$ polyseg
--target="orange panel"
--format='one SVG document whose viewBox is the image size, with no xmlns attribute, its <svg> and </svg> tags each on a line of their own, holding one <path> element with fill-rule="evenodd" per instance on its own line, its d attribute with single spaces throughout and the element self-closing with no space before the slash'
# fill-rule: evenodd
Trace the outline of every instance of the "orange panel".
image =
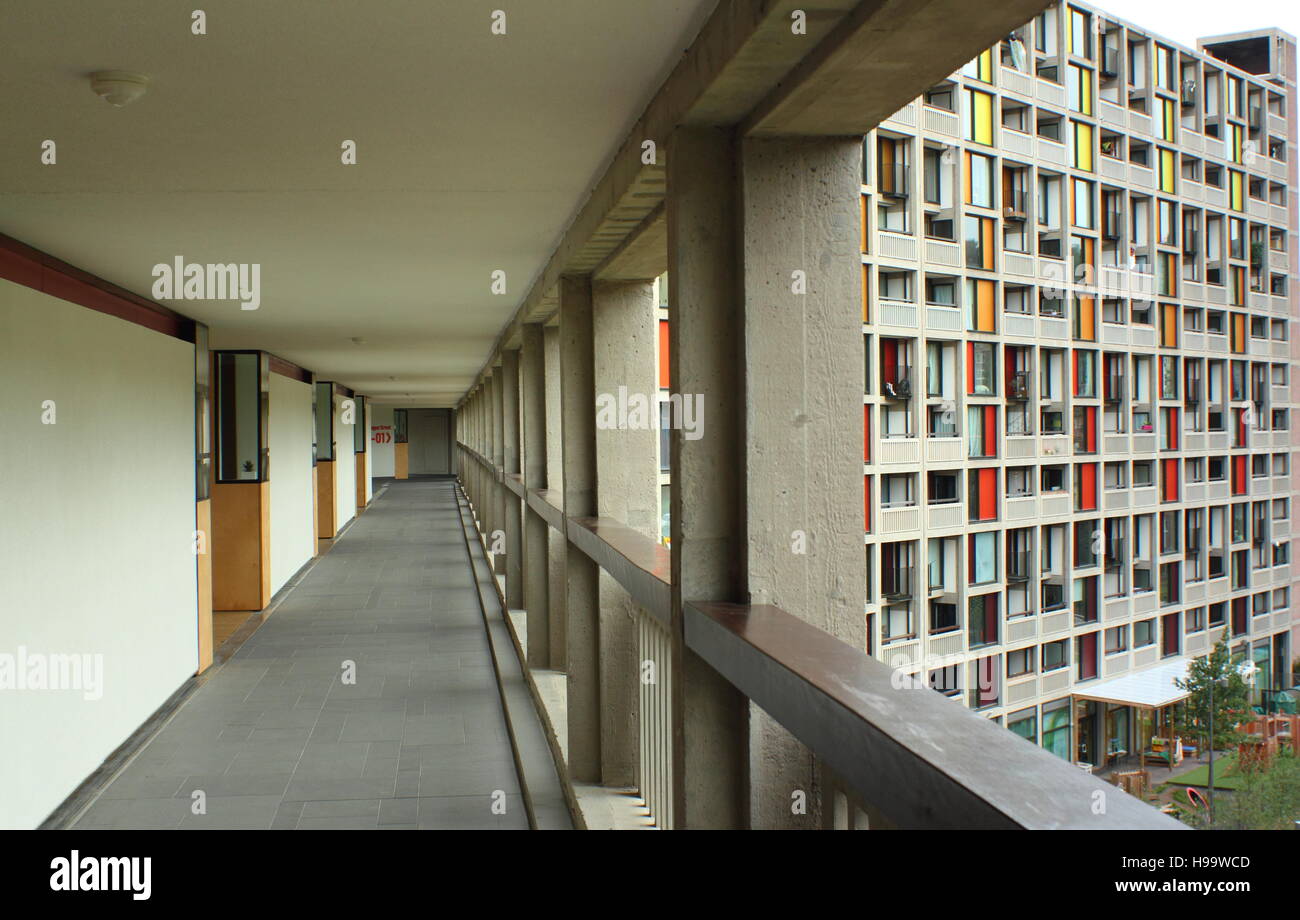
<svg viewBox="0 0 1300 920">
<path fill-rule="evenodd" d="M 1085 297 L 1080 299 L 1080 338 L 1089 341 L 1096 341 L 1095 314 L 1095 298 Z"/>
<path fill-rule="evenodd" d="M 976 285 L 977 299 L 977 330 L 991 332 L 995 330 L 994 283 L 989 281 L 977 281 Z"/>
<path fill-rule="evenodd" d="M 198 619 L 198 665 L 196 673 L 201 673 L 211 665 L 213 660 L 213 609 L 212 586 L 212 558 L 208 548 L 212 535 L 210 499 L 196 502 L 196 529 L 201 533 L 203 542 L 202 551 L 197 555 Z"/>
<path fill-rule="evenodd" d="M 209 541 L 212 577 L 212 606 L 216 611 L 261 610 L 269 603 L 269 482 L 238 482 L 214 484 L 211 499 L 212 526 Z"/>
<path fill-rule="evenodd" d="M 860 231 L 861 253 L 869 253 L 868 214 L 868 199 L 866 195 L 861 196 L 860 217 Z"/>
<path fill-rule="evenodd" d="M 659 386 L 663 388 L 670 388 L 670 333 L 669 322 L 662 319 L 659 323 Z"/>
</svg>

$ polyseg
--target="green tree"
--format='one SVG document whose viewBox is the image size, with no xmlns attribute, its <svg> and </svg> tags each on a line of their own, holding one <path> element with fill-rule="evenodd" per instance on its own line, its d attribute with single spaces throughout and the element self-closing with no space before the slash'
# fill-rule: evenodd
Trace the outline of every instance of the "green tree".
<svg viewBox="0 0 1300 920">
<path fill-rule="evenodd" d="M 1246 773 L 1243 784 L 1228 795 L 1221 795 L 1217 805 L 1213 829 L 1243 829 L 1272 830 L 1291 829 L 1295 821 L 1300 820 L 1300 761 L 1293 753 L 1284 752 L 1274 758 L 1269 770 Z"/>
<path fill-rule="evenodd" d="M 1234 730 L 1235 724 L 1242 719 L 1241 713 L 1249 708 L 1249 690 L 1224 641 L 1220 641 L 1209 655 L 1191 662 L 1187 679 L 1176 679 L 1177 686 L 1190 694 L 1176 713 L 1175 722 L 1178 731 L 1183 737 L 1197 739 L 1199 750 L 1207 750 L 1209 731 L 1212 719 L 1215 748 L 1220 749 L 1234 745 L 1245 736 Z M 1211 696 L 1213 700 L 1213 714 L 1210 706 Z"/>
</svg>

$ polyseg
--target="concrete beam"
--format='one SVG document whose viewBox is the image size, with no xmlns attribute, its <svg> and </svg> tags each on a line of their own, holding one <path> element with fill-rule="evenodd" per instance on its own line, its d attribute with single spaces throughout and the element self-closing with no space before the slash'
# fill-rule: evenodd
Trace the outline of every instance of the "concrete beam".
<svg viewBox="0 0 1300 920">
<path fill-rule="evenodd" d="M 861 3 L 752 111 L 743 124 L 742 133 L 755 135 L 832 136 L 863 135 L 910 100 L 968 63 L 975 55 L 1030 20 L 1050 4 L 1041 0 L 995 0 L 991 3 L 968 0 L 869 0 Z"/>
<path fill-rule="evenodd" d="M 511 321 L 506 324 L 491 353 L 513 339 L 522 323 L 548 321 L 558 307 L 554 292 L 563 274 L 590 274 L 663 202 L 666 192 L 667 149 L 672 131 L 679 125 L 731 125 L 739 122 L 848 14 L 854 0 L 818 0 L 812 3 L 784 0 L 721 0 L 710 19 L 646 108 L 586 199 L 576 210 L 556 250 L 535 279 Z M 798 35 L 791 29 L 793 12 L 802 9 L 807 13 L 807 32 Z M 644 162 L 644 141 L 654 141 L 658 153 L 651 163 Z"/>
<path fill-rule="evenodd" d="M 593 280 L 600 282 L 633 282 L 653 279 L 661 275 L 667 264 L 667 228 L 665 208 L 662 202 L 593 272 Z"/>
</svg>

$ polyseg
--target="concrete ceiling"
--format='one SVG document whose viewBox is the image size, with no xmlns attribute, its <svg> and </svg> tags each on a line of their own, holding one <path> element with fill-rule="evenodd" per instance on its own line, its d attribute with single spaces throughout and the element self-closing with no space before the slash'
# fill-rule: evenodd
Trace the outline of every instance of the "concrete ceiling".
<svg viewBox="0 0 1300 920">
<path fill-rule="evenodd" d="M 552 0 L 508 6 L 505 36 L 490 34 L 490 13 L 504 4 L 407 0 L 206 0 L 207 35 L 190 33 L 190 9 L 155 0 L 93 4 L 78 0 L 2 0 L 4 54 L 0 58 L 0 231 L 144 296 L 151 296 L 153 265 L 182 256 L 189 262 L 260 263 L 262 307 L 244 312 L 235 301 L 164 301 L 210 326 L 213 347 L 264 348 L 381 401 L 398 405 L 451 406 L 467 387 L 610 158 L 714 6 L 716 0 Z M 139 70 L 154 81 L 144 98 L 119 110 L 92 94 L 86 74 L 99 69 Z M 339 163 L 344 139 L 357 142 L 357 166 Z M 490 293 L 491 272 L 506 271 L 507 295 Z M 40 164 L 41 143 L 57 143 L 57 165 Z"/>
</svg>

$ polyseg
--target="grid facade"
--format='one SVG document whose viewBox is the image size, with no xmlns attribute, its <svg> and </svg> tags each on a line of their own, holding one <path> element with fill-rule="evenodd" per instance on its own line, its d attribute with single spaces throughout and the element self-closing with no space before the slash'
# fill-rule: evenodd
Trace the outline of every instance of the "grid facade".
<svg viewBox="0 0 1300 920">
<path fill-rule="evenodd" d="M 1293 470 L 1293 343 L 1295 239 L 1295 44 L 1285 33 L 1269 31 L 1202 41 L 1202 51 L 1183 48 L 1084 5 L 1063 3 L 1049 9 L 887 120 L 864 140 L 862 201 L 865 534 L 868 574 L 868 652 L 1068 759 L 1097 764 L 1137 743 L 1136 712 L 1080 700 L 1089 684 L 1210 650 L 1220 636 L 1257 667 L 1260 689 L 1290 687 L 1293 622 L 1292 504 L 1300 472 Z"/>
</svg>

